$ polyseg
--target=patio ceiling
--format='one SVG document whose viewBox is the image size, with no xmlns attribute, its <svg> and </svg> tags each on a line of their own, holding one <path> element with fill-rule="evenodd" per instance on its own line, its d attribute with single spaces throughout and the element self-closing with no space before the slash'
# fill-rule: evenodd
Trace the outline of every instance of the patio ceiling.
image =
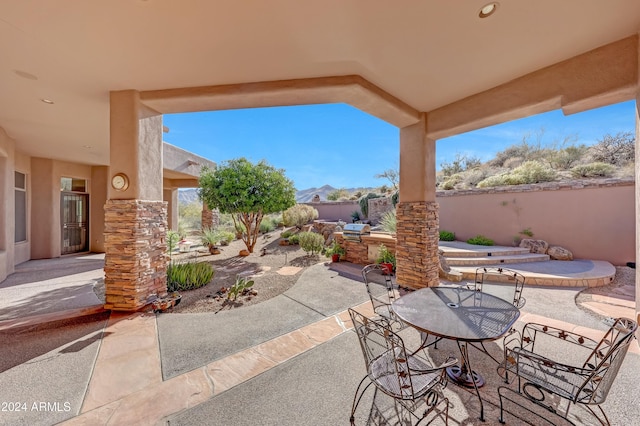
<svg viewBox="0 0 640 426">
<path fill-rule="evenodd" d="M 502 1 L 495 15 L 481 20 L 477 14 L 487 0 L 457 2 L 438 0 L 406 1 L 396 5 L 386 1 L 330 0 L 320 2 L 244 0 L 240 1 L 107 0 L 102 1 L 68 0 L 46 2 L 35 0 L 7 0 L 0 3 L 0 94 L 0 124 L 17 143 L 17 148 L 33 156 L 67 159 L 93 164 L 109 164 L 109 91 L 131 89 L 145 91 L 323 77 L 358 75 L 415 110 L 430 112 L 535 71 L 640 32 L 640 2 L 627 0 L 572 0 Z M 51 99 L 54 105 L 44 104 L 40 99 Z"/>
</svg>

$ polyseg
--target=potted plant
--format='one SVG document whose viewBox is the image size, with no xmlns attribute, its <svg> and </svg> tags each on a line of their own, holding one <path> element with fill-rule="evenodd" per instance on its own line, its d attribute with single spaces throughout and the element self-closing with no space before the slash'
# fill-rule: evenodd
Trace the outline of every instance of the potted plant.
<svg viewBox="0 0 640 426">
<path fill-rule="evenodd" d="M 338 242 L 334 240 L 331 246 L 329 247 L 325 250 L 325 254 L 327 257 L 331 257 L 333 263 L 334 262 L 339 262 L 340 258 L 346 254 L 346 252 L 344 248 L 340 246 Z"/>
<path fill-rule="evenodd" d="M 217 245 L 220 241 L 221 237 L 219 232 L 213 229 L 203 229 L 201 236 L 200 235 L 201 242 L 203 246 L 208 247 L 210 254 L 214 255 L 216 254 L 220 254 L 220 250 Z"/>
<path fill-rule="evenodd" d="M 383 270 L 387 272 L 390 276 L 395 268 L 396 261 L 395 254 L 390 251 L 384 244 L 381 244 L 379 248 L 378 256 L 375 262 L 383 266 Z"/>
</svg>

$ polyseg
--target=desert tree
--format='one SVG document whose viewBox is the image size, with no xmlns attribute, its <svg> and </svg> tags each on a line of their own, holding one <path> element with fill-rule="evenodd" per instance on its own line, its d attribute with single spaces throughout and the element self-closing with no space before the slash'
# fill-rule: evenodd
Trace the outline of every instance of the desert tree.
<svg viewBox="0 0 640 426">
<path fill-rule="evenodd" d="M 215 169 L 203 168 L 200 175 L 198 193 L 200 198 L 211 209 L 217 209 L 222 213 L 230 213 L 236 228 L 245 228 L 242 239 L 248 250 L 252 254 L 259 234 L 260 224 L 265 214 L 276 213 L 287 209 L 295 204 L 295 189 L 292 181 L 286 177 L 284 169 L 277 169 L 264 161 L 254 164 L 244 158 L 240 158 L 227 161 Z"/>
</svg>

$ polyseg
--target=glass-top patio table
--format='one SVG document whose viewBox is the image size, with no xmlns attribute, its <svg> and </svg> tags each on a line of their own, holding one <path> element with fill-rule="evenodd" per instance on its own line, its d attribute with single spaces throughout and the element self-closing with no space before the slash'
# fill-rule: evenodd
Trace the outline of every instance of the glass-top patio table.
<svg viewBox="0 0 640 426">
<path fill-rule="evenodd" d="M 468 355 L 467 344 L 471 344 L 488 354 L 484 346 L 484 342 L 496 340 L 507 333 L 520 315 L 519 309 L 509 302 L 489 294 L 457 287 L 431 287 L 412 292 L 403 296 L 392 303 L 392 310 L 402 321 L 420 331 L 437 337 L 456 341 L 461 352 L 461 361 L 459 366 L 450 367 L 447 372 L 452 381 L 460 385 L 474 388 L 480 401 L 480 419 L 484 421 L 483 403 L 478 388 L 484 385 L 483 377 L 472 370 Z M 425 339 L 422 345 L 427 345 Z M 473 345 L 479 343 L 480 347 Z"/>
</svg>

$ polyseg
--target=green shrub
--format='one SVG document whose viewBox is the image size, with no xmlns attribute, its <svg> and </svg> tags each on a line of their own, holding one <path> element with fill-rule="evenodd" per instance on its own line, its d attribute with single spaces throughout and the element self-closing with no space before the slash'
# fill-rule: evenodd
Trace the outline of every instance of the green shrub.
<svg viewBox="0 0 640 426">
<path fill-rule="evenodd" d="M 448 231 L 444 230 L 441 230 L 439 233 L 439 240 L 442 241 L 455 241 L 455 233 L 453 232 Z"/>
<path fill-rule="evenodd" d="M 296 204 L 283 212 L 283 221 L 286 226 L 295 226 L 298 228 L 300 228 L 313 220 L 318 218 L 318 211 L 314 208 L 310 206 L 302 204 Z"/>
<path fill-rule="evenodd" d="M 547 165 L 539 161 L 527 161 L 512 171 L 512 174 L 521 176 L 525 183 L 536 183 L 553 181 L 556 178 L 557 174 L 554 170 Z"/>
<path fill-rule="evenodd" d="M 324 238 L 321 234 L 310 232 L 303 232 L 298 234 L 300 247 L 306 252 L 309 253 L 309 252 L 313 255 L 321 252 L 324 246 Z"/>
<path fill-rule="evenodd" d="M 441 188 L 445 190 L 452 190 L 456 187 L 454 186 L 458 184 L 463 181 L 462 175 L 461 173 L 457 173 L 453 175 L 452 175 L 446 180 L 441 184 Z"/>
<path fill-rule="evenodd" d="M 492 246 L 494 245 L 494 241 L 482 235 L 478 235 L 474 237 L 467 240 L 466 242 L 469 244 L 477 245 Z"/>
<path fill-rule="evenodd" d="M 282 237 L 280 238 L 285 238 L 285 239 L 290 237 L 294 234 L 289 230 L 285 230 L 287 231 L 283 231 L 280 236 Z"/>
<path fill-rule="evenodd" d="M 288 239 L 290 244 L 299 244 L 300 240 L 300 238 L 299 234 L 292 234 Z"/>
<path fill-rule="evenodd" d="M 395 269 L 396 263 L 396 258 L 395 254 L 388 249 L 383 243 L 379 247 L 378 255 L 376 259 L 376 263 L 388 263 L 392 264 Z"/>
<path fill-rule="evenodd" d="M 391 233 L 395 233 L 397 226 L 396 210 L 391 210 L 385 213 L 384 213 L 380 220 L 380 224 L 383 231 Z"/>
<path fill-rule="evenodd" d="M 220 230 L 219 232 L 220 240 L 220 244 L 223 245 L 227 245 L 232 241 L 235 239 L 235 233 L 227 230 Z"/>
<path fill-rule="evenodd" d="M 180 236 L 178 232 L 172 230 L 168 230 L 166 235 L 167 249 L 170 256 L 177 246 L 180 239 Z"/>
<path fill-rule="evenodd" d="M 167 270 L 167 288 L 169 292 L 189 290 L 196 289 L 202 287 L 210 282 L 214 275 L 213 267 L 209 263 L 197 262 L 190 262 L 188 263 L 169 263 Z"/>
<path fill-rule="evenodd" d="M 220 231 L 216 229 L 207 228 L 202 230 L 200 238 L 202 245 L 206 247 L 214 247 L 218 245 L 222 239 L 222 235 Z"/>
<path fill-rule="evenodd" d="M 274 221 L 270 218 L 263 218 L 260 224 L 259 231 L 262 233 L 267 233 L 272 231 L 275 230 L 276 225 Z"/>
<path fill-rule="evenodd" d="M 593 177 L 608 177 L 612 176 L 615 171 L 615 166 L 607 163 L 601 162 L 594 162 L 588 164 L 575 166 L 571 169 L 571 173 L 573 177 L 578 178 L 584 177 L 588 178 Z"/>
<path fill-rule="evenodd" d="M 489 177 L 479 182 L 477 186 L 481 188 L 488 187 L 527 184 L 553 181 L 558 174 L 548 166 L 538 161 L 533 161 L 527 161 L 518 167 L 509 172 Z"/>
</svg>

